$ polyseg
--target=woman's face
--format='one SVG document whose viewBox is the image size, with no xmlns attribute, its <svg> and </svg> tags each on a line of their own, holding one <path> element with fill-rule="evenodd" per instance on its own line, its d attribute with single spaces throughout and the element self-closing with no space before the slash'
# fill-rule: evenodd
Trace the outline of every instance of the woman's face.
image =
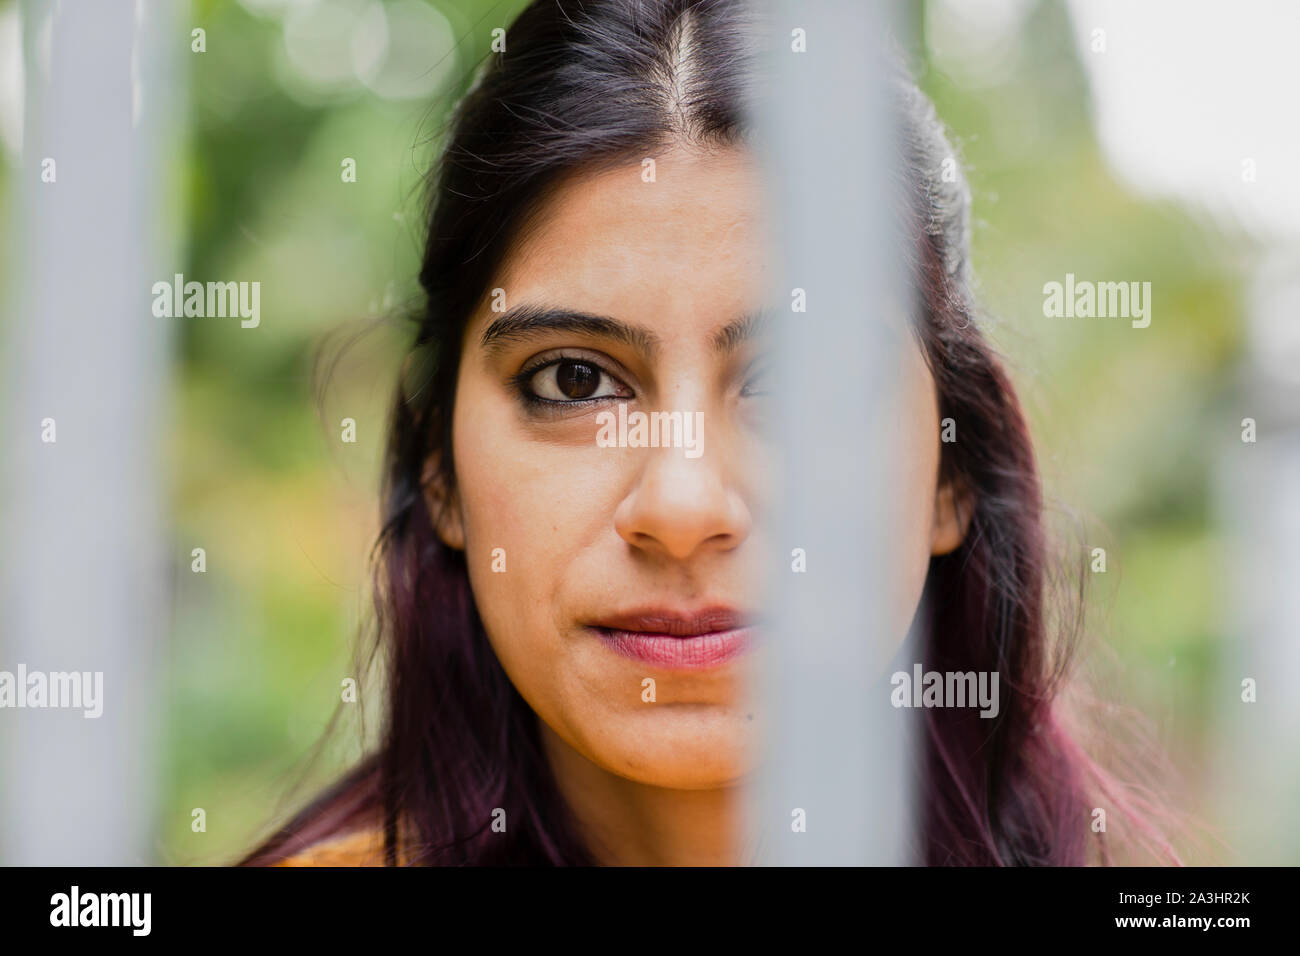
<svg viewBox="0 0 1300 956">
<path fill-rule="evenodd" d="M 764 419 L 763 357 L 755 316 L 763 300 L 764 238 L 758 172 L 745 151 L 682 151 L 657 156 L 654 181 L 643 179 L 641 164 L 569 180 L 552 192 L 535 225 L 506 259 L 465 336 L 452 422 L 456 488 L 438 532 L 446 544 L 465 550 L 471 585 L 488 636 L 509 678 L 541 719 L 549 747 L 565 747 L 610 773 L 655 786 L 700 790 L 735 783 L 752 769 L 763 704 L 748 693 L 763 637 L 750 627 L 766 569 L 789 561 L 770 537 Z M 936 493 L 940 433 L 933 384 L 918 351 L 912 348 L 898 401 L 908 451 L 898 470 L 900 566 L 895 647 L 903 639 L 919 598 L 931 553 L 951 550 L 960 540 L 948 496 Z M 637 418 L 651 412 L 681 413 L 665 422 L 636 431 Z"/>
</svg>

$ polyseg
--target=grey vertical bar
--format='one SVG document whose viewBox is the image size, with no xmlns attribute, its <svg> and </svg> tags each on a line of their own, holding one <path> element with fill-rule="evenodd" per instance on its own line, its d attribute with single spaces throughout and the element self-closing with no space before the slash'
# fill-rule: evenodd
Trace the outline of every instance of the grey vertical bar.
<svg viewBox="0 0 1300 956">
<path fill-rule="evenodd" d="M 891 492 L 887 467 L 897 459 L 892 400 L 908 302 L 891 212 L 893 142 L 881 58 L 887 32 L 897 22 L 886 3 L 768 1 L 765 42 L 773 57 L 755 100 L 755 120 L 773 205 L 772 309 L 778 318 L 773 341 L 779 406 L 775 445 L 781 457 L 776 567 L 770 586 L 773 643 L 759 690 L 768 742 L 751 818 L 758 862 L 779 865 L 836 865 L 903 862 L 909 838 L 906 722 L 890 711 L 885 667 L 902 635 L 889 634 L 887 609 L 892 595 L 889 529 Z M 795 288 L 806 293 L 806 312 L 795 312 Z M 794 571 L 796 547 L 806 554 L 806 572 Z M 807 52 L 797 52 L 798 30 L 804 31 Z"/>
<path fill-rule="evenodd" d="M 1278 243 L 1258 267 L 1252 283 L 1247 316 L 1248 348 L 1225 420 L 1214 473 L 1214 514 L 1223 533 L 1222 574 L 1227 585 L 1223 631 L 1228 638 L 1218 650 L 1211 689 L 1214 766 L 1212 791 L 1228 842 L 1244 865 L 1295 866 L 1300 860 L 1300 828 L 1289 822 L 1300 799 L 1300 701 L 1294 689 L 1300 684 L 1300 572 L 1300 423 L 1300 343 L 1292 331 L 1300 315 L 1300 244 Z M 1257 429 L 1254 443 L 1241 439 L 1241 420 L 1253 418 Z M 1247 678 L 1255 683 L 1255 700 L 1243 700 Z"/>
<path fill-rule="evenodd" d="M 11 865 L 148 863 L 158 745 L 155 668 L 163 635 L 166 555 L 162 551 L 163 434 L 169 328 L 151 313 L 151 284 L 169 274 L 160 266 L 168 233 L 163 203 L 176 103 L 175 62 L 188 43 L 188 32 L 172 29 L 173 4 L 154 0 L 77 3 L 28 1 L 23 4 L 25 124 L 21 166 L 15 173 L 17 202 L 5 338 L 3 564 L 0 591 L 0 670 L 102 673 L 102 715 L 88 718 L 84 709 L 0 709 L 0 859 Z M 42 442 L 44 419 L 54 419 L 54 443 Z"/>
</svg>

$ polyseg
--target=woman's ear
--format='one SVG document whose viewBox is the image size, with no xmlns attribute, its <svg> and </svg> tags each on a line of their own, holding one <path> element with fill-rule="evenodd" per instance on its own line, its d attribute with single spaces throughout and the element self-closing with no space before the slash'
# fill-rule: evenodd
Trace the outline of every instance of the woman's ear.
<svg viewBox="0 0 1300 956">
<path fill-rule="evenodd" d="M 931 554 L 935 556 L 944 555 L 956 550 L 964 540 L 974 508 L 973 495 L 957 482 L 950 480 L 939 483 L 937 488 L 934 507 Z"/>
<path fill-rule="evenodd" d="M 464 524 L 458 499 L 453 490 L 449 489 L 436 456 L 432 456 L 426 461 L 422 476 L 422 486 L 428 511 L 432 518 L 436 533 L 444 545 L 455 550 L 465 550 Z"/>
</svg>

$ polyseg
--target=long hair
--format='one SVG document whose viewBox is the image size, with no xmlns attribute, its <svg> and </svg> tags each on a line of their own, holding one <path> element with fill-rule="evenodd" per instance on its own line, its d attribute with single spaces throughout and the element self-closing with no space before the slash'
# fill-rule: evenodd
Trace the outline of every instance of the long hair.
<svg viewBox="0 0 1300 956">
<path fill-rule="evenodd" d="M 384 468 L 382 528 L 374 551 L 375 645 L 385 665 L 387 704 L 380 740 L 373 753 L 242 861 L 247 864 L 273 863 L 325 838 L 363 826 L 382 827 L 387 862 L 427 864 L 585 864 L 594 862 L 560 793 L 539 743 L 538 720 L 497 661 L 475 607 L 463 557 L 436 537 L 430 483 L 455 493 L 450 423 L 466 323 L 488 293 L 490 277 L 528 226 L 545 193 L 568 175 L 625 163 L 676 143 L 725 148 L 746 142 L 746 86 L 756 66 L 746 6 L 734 0 L 536 0 L 509 27 L 505 52 L 492 56 L 454 113 L 444 151 L 429 179 L 427 238 L 419 277 L 425 299 L 392 410 Z M 920 862 L 932 864 L 1079 864 L 1089 856 L 1091 789 L 1097 771 L 1061 720 L 1058 695 L 1076 628 L 1063 613 L 1064 634 L 1050 635 L 1045 597 L 1048 556 L 1040 488 L 1030 435 L 1012 384 L 978 326 L 969 280 L 969 191 L 963 178 L 941 175 L 952 150 L 930 103 L 900 68 L 891 80 L 904 160 L 901 179 L 911 216 L 908 260 L 920 300 L 912 330 L 935 379 L 941 415 L 956 420 L 962 440 L 942 445 L 940 476 L 969 492 L 974 511 L 961 547 L 932 560 L 922 598 L 925 663 L 944 670 L 999 672 L 1001 707 L 992 721 L 960 708 L 927 709 L 921 747 Z M 506 833 L 491 832 L 498 808 L 512 821 Z"/>
</svg>

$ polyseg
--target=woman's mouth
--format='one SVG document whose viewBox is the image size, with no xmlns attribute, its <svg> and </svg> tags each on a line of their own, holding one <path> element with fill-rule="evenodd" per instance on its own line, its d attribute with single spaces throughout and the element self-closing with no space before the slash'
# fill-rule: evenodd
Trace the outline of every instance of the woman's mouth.
<svg viewBox="0 0 1300 956">
<path fill-rule="evenodd" d="M 651 608 L 604 616 L 589 626 L 611 649 L 625 656 L 660 668 L 678 670 L 704 670 L 724 664 L 748 650 L 757 635 L 749 617 L 727 607 L 711 607 L 696 612 L 682 612 L 661 608 Z"/>
</svg>

